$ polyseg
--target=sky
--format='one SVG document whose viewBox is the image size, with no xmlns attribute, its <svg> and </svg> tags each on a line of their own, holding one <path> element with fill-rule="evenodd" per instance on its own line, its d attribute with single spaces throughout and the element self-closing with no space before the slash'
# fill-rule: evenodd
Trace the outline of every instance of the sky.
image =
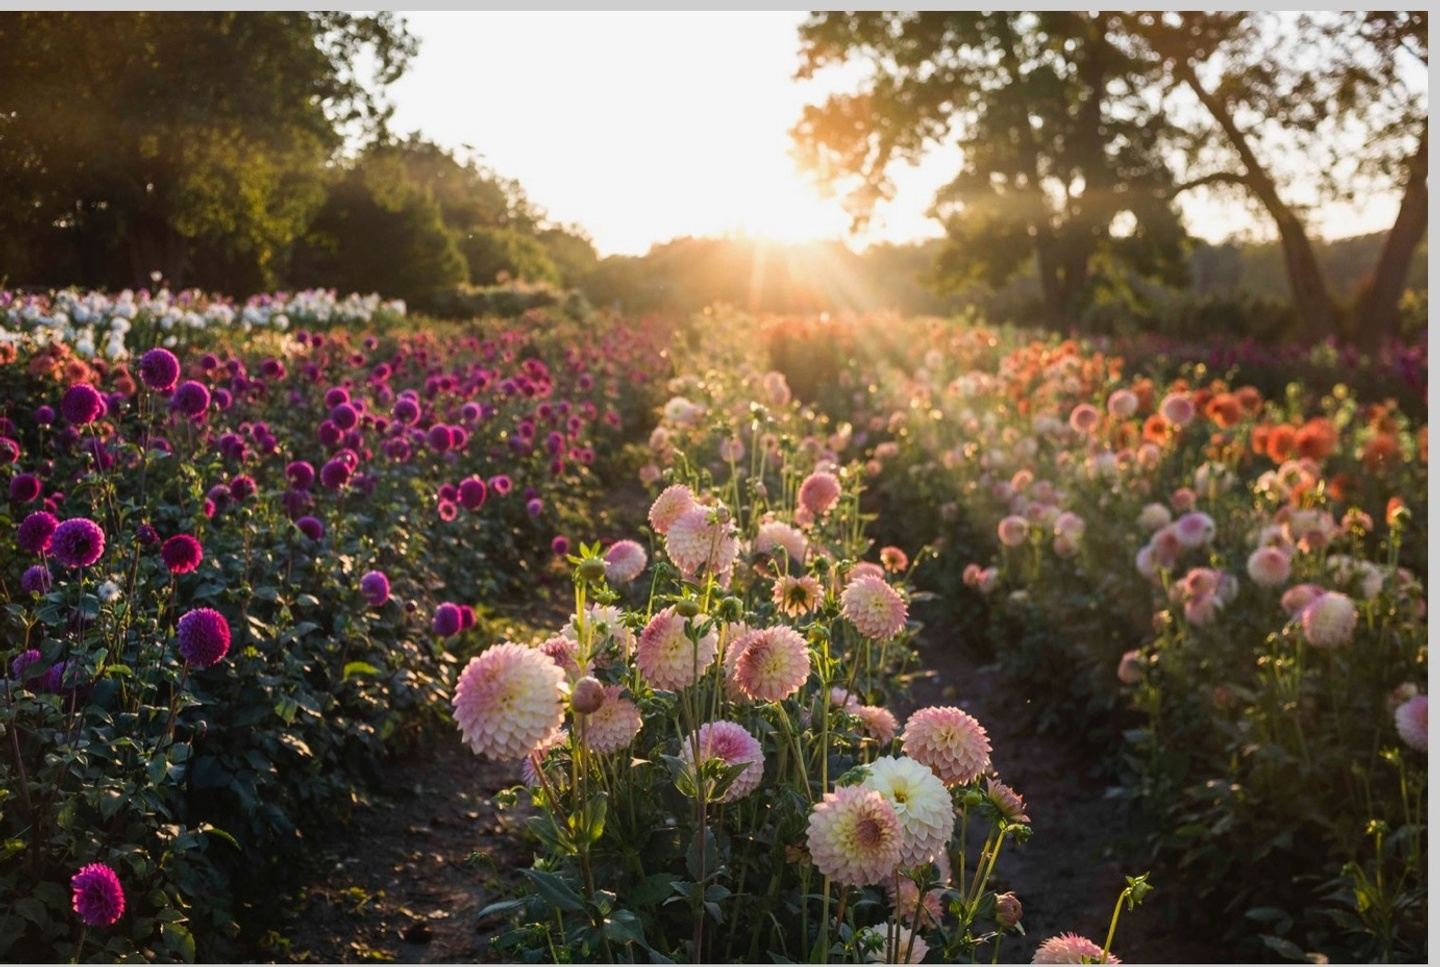
<svg viewBox="0 0 1440 967">
<path fill-rule="evenodd" d="M 806 103 L 818 103 L 830 90 L 853 85 L 854 75 L 840 72 L 809 82 L 797 82 L 799 12 L 411 12 L 404 16 L 421 47 L 408 72 L 390 88 L 396 131 L 420 133 L 449 148 L 471 147 L 497 173 L 517 180 L 553 221 L 580 226 L 590 234 L 601 254 L 642 254 L 654 243 L 685 235 L 751 234 L 786 241 L 844 238 L 857 248 L 875 241 L 907 241 L 940 235 L 940 226 L 924 215 L 935 193 L 959 168 L 955 148 L 936 149 L 917 166 L 896 166 L 897 197 L 879 208 L 873 226 L 862 236 L 848 236 L 849 219 L 837 197 L 826 198 L 797 168 L 788 134 Z M 1182 204 L 1191 233 L 1215 242 L 1235 234 L 1265 237 L 1268 229 L 1243 206 L 1191 192 Z M 1340 236 L 1388 228 L 1395 201 L 1381 198 L 1356 207 L 1335 205 L 1316 213 L 1318 234 Z"/>
</svg>

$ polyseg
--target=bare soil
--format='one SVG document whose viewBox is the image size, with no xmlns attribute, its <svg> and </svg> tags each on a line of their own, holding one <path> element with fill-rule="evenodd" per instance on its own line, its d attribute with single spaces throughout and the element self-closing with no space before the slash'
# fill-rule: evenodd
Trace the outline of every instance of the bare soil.
<svg viewBox="0 0 1440 967">
<path fill-rule="evenodd" d="M 966 709 L 986 727 L 992 744 L 992 761 L 1002 780 L 1023 795 L 1034 833 L 1025 845 L 1007 845 L 997 868 L 997 891 L 1013 890 L 1023 905 L 1024 941 L 1008 940 L 1002 954 L 1004 960 L 1029 962 L 1036 946 L 1048 936 L 1073 931 L 1102 944 L 1125 877 L 1149 872 L 1155 890 L 1144 905 L 1122 914 L 1112 951 L 1129 963 L 1208 963 L 1234 959 L 1204 940 L 1197 927 L 1171 921 L 1160 894 L 1183 890 L 1183 884 L 1166 879 L 1163 871 L 1149 871 L 1122 801 L 1108 796 L 1091 751 L 1054 734 L 1039 734 L 1030 724 L 1026 697 L 992 665 L 983 665 L 962 645 L 928 628 L 918 643 L 921 673 L 912 685 L 905 713 L 930 704 L 951 704 Z"/>
</svg>

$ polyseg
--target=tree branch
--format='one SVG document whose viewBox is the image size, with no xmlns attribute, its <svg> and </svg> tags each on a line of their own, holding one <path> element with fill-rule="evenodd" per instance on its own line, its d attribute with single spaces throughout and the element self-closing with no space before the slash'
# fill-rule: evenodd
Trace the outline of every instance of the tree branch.
<svg viewBox="0 0 1440 967">
<path fill-rule="evenodd" d="M 1166 197 L 1173 198 L 1192 189 L 1218 184 L 1225 184 L 1245 186 L 1249 183 L 1246 175 L 1242 173 L 1221 171 L 1208 174 L 1174 186 L 1168 193 Z"/>
</svg>

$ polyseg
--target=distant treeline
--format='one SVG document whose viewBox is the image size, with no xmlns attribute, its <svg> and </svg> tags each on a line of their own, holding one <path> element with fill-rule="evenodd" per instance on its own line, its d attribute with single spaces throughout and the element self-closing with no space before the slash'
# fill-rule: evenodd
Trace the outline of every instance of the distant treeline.
<svg viewBox="0 0 1440 967">
<path fill-rule="evenodd" d="M 991 319 L 1035 324 L 1046 317 L 1035 273 L 1023 273 L 996 291 L 981 285 L 947 286 L 938 261 L 947 243 L 940 239 L 914 244 L 880 244 L 858 253 L 838 243 L 780 244 L 748 238 L 683 238 L 655 246 L 644 256 L 610 256 L 575 281 L 590 301 L 631 311 L 690 312 L 714 303 L 726 303 L 754 311 L 784 313 L 897 311 L 909 314 L 952 314 L 976 305 Z M 1278 243 L 1210 243 L 1194 240 L 1187 260 L 1189 283 L 1167 288 L 1137 281 L 1138 296 L 1122 303 L 1099 300 L 1073 323 L 1088 330 L 1115 333 L 1150 331 L 1168 334 L 1233 333 L 1269 341 L 1296 335 L 1298 324 Z M 1384 232 L 1316 244 L 1317 256 L 1336 293 L 1353 298 L 1367 281 L 1365 274 L 1384 242 Z M 1412 260 L 1408 283 L 1406 326 L 1411 333 L 1424 326 L 1427 289 L 1427 249 L 1423 244 Z"/>
</svg>

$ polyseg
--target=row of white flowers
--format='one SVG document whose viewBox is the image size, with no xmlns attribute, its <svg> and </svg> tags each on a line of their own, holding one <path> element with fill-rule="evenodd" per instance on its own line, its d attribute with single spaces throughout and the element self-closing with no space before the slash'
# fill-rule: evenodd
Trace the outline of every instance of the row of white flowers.
<svg viewBox="0 0 1440 967">
<path fill-rule="evenodd" d="M 67 289 L 37 294 L 0 289 L 0 344 L 41 346 L 62 341 L 83 357 L 127 358 L 132 331 L 143 330 L 146 349 L 158 343 L 173 348 L 186 333 L 236 329 L 246 333 L 258 328 L 285 331 L 293 326 L 364 325 L 383 318 L 403 318 L 407 311 L 404 300 L 383 300 L 378 294 L 339 296 L 335 290 L 323 289 L 257 294 L 242 302 L 189 289 L 176 291 L 161 287 L 157 291 L 127 289 L 116 293 Z"/>
</svg>

